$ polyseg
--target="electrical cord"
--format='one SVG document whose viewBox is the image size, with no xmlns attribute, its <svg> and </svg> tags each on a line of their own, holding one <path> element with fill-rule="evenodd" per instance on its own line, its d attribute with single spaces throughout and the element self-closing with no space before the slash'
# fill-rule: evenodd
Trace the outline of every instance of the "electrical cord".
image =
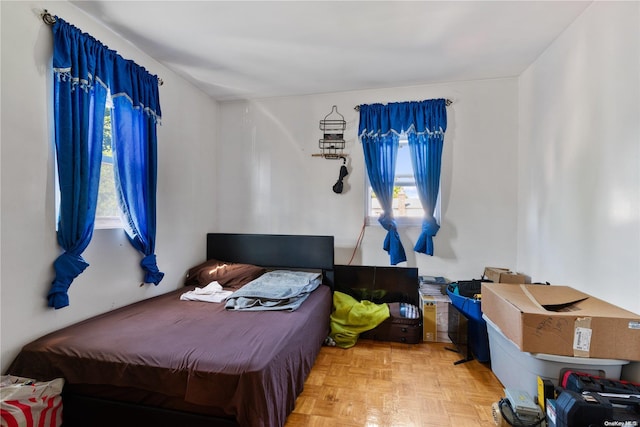
<svg viewBox="0 0 640 427">
<path fill-rule="evenodd" d="M 364 236 L 366 225 L 366 218 L 365 218 L 359 235 L 350 260 L 349 261 L 347 265 L 351 265 L 352 262 L 354 258 L 358 248 L 360 247 Z"/>
</svg>

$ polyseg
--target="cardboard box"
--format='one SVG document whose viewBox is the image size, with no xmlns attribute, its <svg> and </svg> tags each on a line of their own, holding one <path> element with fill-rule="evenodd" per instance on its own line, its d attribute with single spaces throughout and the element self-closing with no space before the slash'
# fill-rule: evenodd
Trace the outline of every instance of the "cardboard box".
<svg viewBox="0 0 640 427">
<path fill-rule="evenodd" d="M 421 301 L 423 317 L 423 341 L 428 342 L 451 342 L 448 336 L 447 330 L 448 326 L 448 309 L 450 300 L 448 296 L 444 295 L 429 295 L 421 294 Z"/>
<path fill-rule="evenodd" d="M 640 361 L 640 316 L 567 286 L 556 286 L 521 284 L 482 283 L 482 311 L 521 351 L 533 353 L 543 353 L 567 356 Z"/>
<path fill-rule="evenodd" d="M 485 267 L 484 273 L 484 277 L 489 281 L 496 283 L 502 283 L 523 284 L 530 283 L 529 278 L 525 275 L 512 272 L 508 269 L 504 268 L 490 267 Z"/>
</svg>

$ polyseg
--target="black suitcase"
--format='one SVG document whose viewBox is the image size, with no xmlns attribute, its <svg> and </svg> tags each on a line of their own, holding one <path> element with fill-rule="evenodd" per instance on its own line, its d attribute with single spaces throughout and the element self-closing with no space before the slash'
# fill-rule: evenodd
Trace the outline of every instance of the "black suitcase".
<svg viewBox="0 0 640 427">
<path fill-rule="evenodd" d="M 422 319 L 420 309 L 412 304 L 395 302 L 393 303 L 387 303 L 389 307 L 390 317 L 375 328 L 360 334 L 360 338 L 382 341 L 388 341 L 414 344 L 422 341 Z"/>
</svg>

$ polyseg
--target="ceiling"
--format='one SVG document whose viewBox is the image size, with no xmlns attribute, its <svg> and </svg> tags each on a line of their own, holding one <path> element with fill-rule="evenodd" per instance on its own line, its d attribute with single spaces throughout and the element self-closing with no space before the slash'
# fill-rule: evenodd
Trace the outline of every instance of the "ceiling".
<svg viewBox="0 0 640 427">
<path fill-rule="evenodd" d="M 525 70 L 577 17 L 591 2 L 572 1 L 119 1 L 70 1 L 75 5 L 214 98 L 219 101 L 279 96 L 289 96 L 517 76 Z"/>
</svg>

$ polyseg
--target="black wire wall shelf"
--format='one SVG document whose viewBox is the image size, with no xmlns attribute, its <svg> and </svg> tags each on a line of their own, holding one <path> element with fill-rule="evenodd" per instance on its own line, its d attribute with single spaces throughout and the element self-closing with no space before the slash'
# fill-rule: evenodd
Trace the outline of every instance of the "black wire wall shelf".
<svg viewBox="0 0 640 427">
<path fill-rule="evenodd" d="M 342 158 L 344 160 L 345 156 L 343 152 L 345 145 L 344 132 L 346 128 L 346 122 L 343 115 L 338 112 L 336 104 L 334 105 L 331 111 L 324 119 L 319 121 L 319 127 L 323 134 L 323 138 L 319 140 L 318 146 L 321 152 L 315 156 L 320 156 L 326 159 L 338 159 Z"/>
</svg>

